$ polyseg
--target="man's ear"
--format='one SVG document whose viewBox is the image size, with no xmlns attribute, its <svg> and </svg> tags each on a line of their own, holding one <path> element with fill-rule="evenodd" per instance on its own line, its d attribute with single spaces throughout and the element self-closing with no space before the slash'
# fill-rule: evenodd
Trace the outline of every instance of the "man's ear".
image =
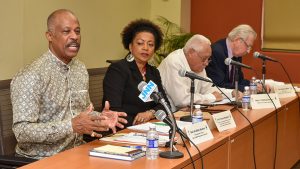
<svg viewBox="0 0 300 169">
<path fill-rule="evenodd" d="M 193 57 L 196 53 L 196 51 L 192 48 L 190 48 L 187 53 L 189 57 Z"/>
<path fill-rule="evenodd" d="M 48 30 L 45 34 L 48 41 L 52 41 L 53 36 L 52 32 L 49 31 Z"/>
</svg>

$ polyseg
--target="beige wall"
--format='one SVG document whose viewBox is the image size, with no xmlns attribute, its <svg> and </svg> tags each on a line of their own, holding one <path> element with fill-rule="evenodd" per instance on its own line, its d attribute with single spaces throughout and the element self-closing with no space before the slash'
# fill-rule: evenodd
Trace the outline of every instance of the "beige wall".
<svg viewBox="0 0 300 169">
<path fill-rule="evenodd" d="M 163 16 L 172 22 L 176 23 L 176 24 L 180 25 L 180 10 L 181 0 L 151 0 L 151 7 L 150 16 L 151 20 L 153 20 L 159 16 Z"/>
<path fill-rule="evenodd" d="M 16 0 L 8 0 L 10 1 L 1 2 L 0 9 L 0 22 L 1 20 L 0 32 L 0 80 L 11 78 L 12 74 L 14 74 L 18 68 L 23 67 L 23 28 L 22 30 L 23 22 L 23 3 Z"/>
<path fill-rule="evenodd" d="M 151 5 L 150 16 L 151 20 L 155 20 L 158 16 L 163 16 L 172 22 L 175 23 L 181 27 L 184 31 L 189 32 L 190 30 L 190 4 L 191 4 L 190 0 L 151 0 Z"/>
<path fill-rule="evenodd" d="M 86 0 L 88 1 L 79 0 L 0 0 L 0 18 L 1 22 L 0 41 L 0 80 L 12 78 L 15 73 L 20 69 L 47 50 L 47 41 L 45 37 L 46 23 L 46 19 L 49 14 L 56 9 L 65 8 L 72 10 L 79 18 L 82 30 L 82 45 L 78 57 L 85 63 L 88 68 L 93 68 L 107 66 L 106 59 L 118 59 L 123 58 L 127 51 L 123 49 L 121 42 L 120 33 L 125 25 L 132 20 L 138 18 L 148 18 L 153 19 L 153 16 L 161 15 L 171 19 L 174 22 L 180 24 L 180 14 L 181 10 L 180 5 L 181 0 Z"/>
</svg>

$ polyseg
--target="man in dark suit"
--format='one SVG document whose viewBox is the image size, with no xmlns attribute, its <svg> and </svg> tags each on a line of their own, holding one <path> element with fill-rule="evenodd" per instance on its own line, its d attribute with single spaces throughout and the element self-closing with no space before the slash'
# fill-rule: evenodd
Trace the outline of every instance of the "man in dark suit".
<svg viewBox="0 0 300 169">
<path fill-rule="evenodd" d="M 245 79 L 240 67 L 235 71 L 235 66 L 229 65 L 229 66 L 224 63 L 225 58 L 230 58 L 235 61 L 242 62 L 242 56 L 249 54 L 252 48 L 254 42 L 257 36 L 256 32 L 255 32 L 251 26 L 247 25 L 239 25 L 232 30 L 228 35 L 227 39 L 222 39 L 216 42 L 212 46 L 212 54 L 211 58 L 212 60 L 206 68 L 207 75 L 211 78 L 216 85 L 225 88 L 231 89 L 235 88 L 234 77 L 237 72 L 238 74 L 238 88 L 240 91 L 244 91 L 244 87 L 250 84 L 249 80 Z M 258 83 L 258 91 L 262 91 L 262 86 Z"/>
</svg>

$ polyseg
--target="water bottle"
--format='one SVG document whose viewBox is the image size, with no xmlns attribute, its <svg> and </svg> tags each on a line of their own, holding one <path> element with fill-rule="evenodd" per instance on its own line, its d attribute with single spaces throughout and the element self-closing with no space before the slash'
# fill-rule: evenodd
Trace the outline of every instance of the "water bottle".
<svg viewBox="0 0 300 169">
<path fill-rule="evenodd" d="M 150 160 L 157 159 L 158 155 L 158 142 L 159 136 L 157 130 L 156 132 L 156 127 L 154 124 L 149 127 L 149 131 L 147 132 L 146 145 L 146 155 L 147 159 L 152 159 Z"/>
<path fill-rule="evenodd" d="M 250 94 L 257 94 L 257 87 L 256 78 L 254 77 L 253 76 L 250 82 Z"/>
<path fill-rule="evenodd" d="M 196 105 L 195 104 L 194 109 L 192 116 L 192 122 L 193 124 L 201 122 L 203 119 L 203 114 L 200 108 L 200 105 Z"/>
<path fill-rule="evenodd" d="M 243 111 L 248 111 L 250 107 L 250 93 L 249 86 L 245 86 L 243 95 L 242 100 L 242 107 Z"/>
</svg>

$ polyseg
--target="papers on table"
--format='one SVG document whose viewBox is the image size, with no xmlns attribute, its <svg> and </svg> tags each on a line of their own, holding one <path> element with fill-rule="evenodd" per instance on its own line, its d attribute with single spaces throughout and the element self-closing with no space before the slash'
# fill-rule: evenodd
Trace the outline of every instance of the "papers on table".
<svg viewBox="0 0 300 169">
<path fill-rule="evenodd" d="M 129 133 L 120 133 L 113 135 L 109 137 L 104 137 L 99 140 L 112 142 L 125 143 L 139 145 L 146 145 L 146 133 L 140 133 L 133 132 Z M 169 137 L 165 135 L 159 135 L 159 146 L 165 146 L 166 142 L 170 141 L 169 140 Z"/>
<path fill-rule="evenodd" d="M 157 122 L 153 124 L 157 125 L 156 126 L 156 129 L 159 133 L 168 135 L 170 128 L 169 126 L 162 122 Z M 136 125 L 128 127 L 128 129 L 142 131 L 148 131 L 151 124 L 152 123 L 148 122 L 147 123 Z M 177 121 L 176 121 L 179 128 L 182 129 L 186 126 L 193 124 L 191 122 Z"/>
<path fill-rule="evenodd" d="M 231 101 L 235 101 L 235 98 L 232 98 L 229 100 L 229 99 L 225 98 L 221 101 L 214 102 L 212 104 L 214 104 L 214 105 L 222 105 L 222 104 L 228 104 L 228 103 L 231 103 Z M 230 100 L 232 100 L 230 101 Z"/>
</svg>

